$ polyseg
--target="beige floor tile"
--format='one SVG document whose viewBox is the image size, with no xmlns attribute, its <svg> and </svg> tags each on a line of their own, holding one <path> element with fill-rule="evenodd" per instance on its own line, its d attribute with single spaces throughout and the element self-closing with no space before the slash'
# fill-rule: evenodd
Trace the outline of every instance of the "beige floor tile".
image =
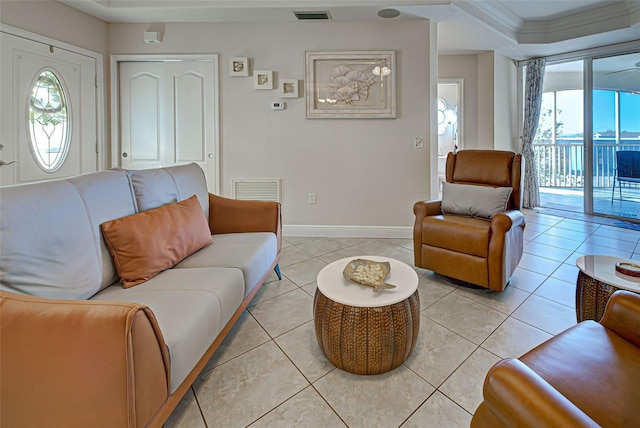
<svg viewBox="0 0 640 428">
<path fill-rule="evenodd" d="M 564 264 L 572 265 L 575 266 L 578 258 L 583 256 L 586 255 L 577 251 L 573 253 L 572 254 L 570 257 L 565 260 Z"/>
<path fill-rule="evenodd" d="M 597 236 L 602 236 L 613 239 L 628 241 L 636 242 L 637 243 L 640 239 L 640 231 L 635 231 L 627 229 L 623 229 L 615 227 L 607 226 L 601 226 L 598 230 L 593 233 Z"/>
<path fill-rule="evenodd" d="M 532 241 L 535 242 L 560 248 L 574 251 L 581 245 L 582 241 L 578 241 L 545 234 L 540 235 Z"/>
<path fill-rule="evenodd" d="M 249 311 L 271 337 L 276 337 L 313 319 L 313 298 L 302 290 L 297 289 L 248 308 Z"/>
<path fill-rule="evenodd" d="M 579 270 L 575 264 L 569 264 L 565 263 L 560 266 L 556 271 L 554 271 L 551 277 L 557 279 L 567 282 L 572 283 L 576 283 Z"/>
<path fill-rule="evenodd" d="M 414 257 L 413 250 L 408 249 L 403 247 L 394 247 L 380 253 L 381 256 L 392 258 L 403 262 L 410 266 L 414 266 Z"/>
<path fill-rule="evenodd" d="M 418 340 L 413 351 L 404 364 L 437 388 L 478 346 L 448 329 L 423 316 L 421 322 Z"/>
<path fill-rule="evenodd" d="M 346 258 L 356 258 L 362 255 L 360 250 L 352 246 L 338 250 L 331 253 L 325 254 L 317 257 L 327 263 L 331 263 L 338 260 Z"/>
<path fill-rule="evenodd" d="M 402 426 L 402 428 L 468 428 L 471 422 L 473 416 L 437 390 Z"/>
<path fill-rule="evenodd" d="M 507 286 L 501 293 L 490 289 L 477 290 L 463 287 L 459 287 L 455 292 L 491 308 L 508 315 L 512 313 L 530 294 L 515 287 Z"/>
<path fill-rule="evenodd" d="M 635 248 L 637 240 L 630 241 L 617 238 L 613 238 L 608 236 L 594 235 L 585 240 L 585 243 L 598 245 L 604 247 L 611 248 L 632 253 Z"/>
<path fill-rule="evenodd" d="M 286 293 L 293 290 L 298 289 L 298 286 L 288 279 L 283 277 L 283 279 L 269 282 L 266 282 L 260 289 L 250 303 L 250 307 L 260 303 L 282 294 Z"/>
<path fill-rule="evenodd" d="M 326 238 L 321 238 L 315 240 L 299 244 L 298 243 L 298 247 L 306 252 L 311 254 L 316 257 L 325 254 L 334 252 L 343 248 L 341 244 L 334 239 Z"/>
<path fill-rule="evenodd" d="M 561 264 L 561 262 L 557 262 L 552 260 L 541 257 L 526 253 L 524 253 L 520 262 L 519 267 L 544 275 L 549 275 L 553 273 Z"/>
<path fill-rule="evenodd" d="M 422 312 L 425 316 L 469 340 L 477 344 L 482 343 L 508 316 L 489 308 L 463 296 L 453 293 L 451 293 Z"/>
<path fill-rule="evenodd" d="M 576 315 L 575 310 L 563 305 L 532 294 L 511 316 L 547 332 L 555 335 L 576 324 Z"/>
<path fill-rule="evenodd" d="M 532 216 L 526 215 L 528 222 L 538 224 L 549 226 L 554 226 L 564 220 L 564 218 L 556 216 L 538 213 L 538 214 Z"/>
<path fill-rule="evenodd" d="M 534 294 L 564 305 L 575 309 L 576 283 L 570 283 L 554 278 L 549 278 L 538 288 Z"/>
<path fill-rule="evenodd" d="M 524 247 L 524 252 L 549 259 L 560 262 L 564 262 L 573 252 L 572 250 L 568 250 L 539 243 L 540 242 L 528 242 Z"/>
<path fill-rule="evenodd" d="M 367 239 L 362 242 L 352 247 L 350 247 L 359 250 L 361 255 L 380 255 L 389 250 L 397 247 L 390 240 L 386 239 Z"/>
<path fill-rule="evenodd" d="M 313 258 L 313 255 L 305 251 L 297 246 L 289 246 L 291 247 L 281 249 L 281 258 L 279 262 L 280 267 L 283 268 L 288 266 L 294 264 Z"/>
<path fill-rule="evenodd" d="M 593 234 L 600 228 L 599 224 L 585 222 L 583 221 L 569 219 L 565 219 L 556 225 L 555 228 L 559 228 L 581 232 L 589 234 Z"/>
<path fill-rule="evenodd" d="M 163 428 L 207 428 L 192 389 L 190 387 L 189 389 L 173 412 L 163 426 Z"/>
<path fill-rule="evenodd" d="M 545 231 L 545 234 L 576 241 L 583 241 L 588 238 L 591 234 L 591 232 L 572 230 L 566 229 L 558 226 L 563 223 L 559 223 L 559 224 Z"/>
<path fill-rule="evenodd" d="M 537 232 L 526 229 L 525 230 L 523 236 L 524 242 L 526 243 L 534 240 L 539 236 L 541 235 L 541 232 Z"/>
<path fill-rule="evenodd" d="M 453 374 L 439 389 L 442 393 L 462 407 L 468 412 L 472 414 L 483 400 L 482 395 L 482 386 L 487 373 L 491 367 L 501 359 L 497 356 L 479 347 Z"/>
<path fill-rule="evenodd" d="M 629 258 L 633 252 L 633 250 L 622 250 L 603 246 L 591 243 L 585 243 L 576 248 L 579 252 L 590 255 L 603 255 L 614 256 L 624 258 Z"/>
<path fill-rule="evenodd" d="M 384 374 L 372 376 L 362 376 L 349 373 L 336 369 L 316 382 L 314 386 L 331 407 L 337 412 L 350 428 L 368 427 L 397 427 L 435 390 L 432 386 L 406 367 L 402 365 L 396 369 Z"/>
<path fill-rule="evenodd" d="M 283 275 L 300 287 L 311 283 L 315 281 L 319 272 L 327 263 L 317 258 L 313 258 L 302 262 L 287 266 L 287 268 L 282 270 Z"/>
<path fill-rule="evenodd" d="M 419 275 L 418 294 L 419 292 L 420 306 L 422 311 L 438 301 L 442 298 L 455 290 L 455 288 L 450 287 L 446 287 L 436 282 Z"/>
<path fill-rule="evenodd" d="M 306 380 L 289 360 L 273 342 L 268 342 L 198 377 L 194 383 L 194 389 L 207 425 L 212 427 L 217 426 L 223 421 L 225 426 L 247 426 L 309 385 Z"/>
<path fill-rule="evenodd" d="M 486 341 L 482 345 L 483 348 L 502 358 L 513 357 L 518 357 L 527 352 L 546 340 L 554 336 L 516 319 L 510 317 L 492 333 Z"/>
<path fill-rule="evenodd" d="M 297 394 L 249 426 L 252 428 L 265 428 L 270 427 L 274 428 L 297 427 L 313 428 L 346 427 L 340 419 L 315 390 L 311 387 L 308 387 L 301 392 Z"/>
<path fill-rule="evenodd" d="M 317 287 L 317 282 L 314 282 L 305 286 L 301 287 L 301 289 L 314 298 Z"/>
<path fill-rule="evenodd" d="M 253 317 L 245 310 L 232 328 L 202 371 L 203 373 L 221 364 L 269 341 L 271 338 Z"/>
<path fill-rule="evenodd" d="M 325 357 L 317 342 L 314 324 L 312 320 L 276 338 L 275 341 L 306 378 L 312 383 L 336 368 L 325 358 Z"/>
<path fill-rule="evenodd" d="M 532 292 L 536 289 L 546 280 L 547 276 L 528 270 L 517 267 L 512 276 L 508 287 L 514 287 L 527 292 Z"/>
<path fill-rule="evenodd" d="M 535 233 L 539 234 L 543 233 L 551 227 L 552 226 L 540 224 L 532 222 L 531 219 L 526 219 L 527 223 L 525 228 L 525 232 Z"/>
<path fill-rule="evenodd" d="M 292 244 L 297 245 L 308 242 L 314 240 L 319 239 L 321 238 L 315 237 L 298 237 L 284 236 L 283 239 L 291 243 Z"/>
</svg>

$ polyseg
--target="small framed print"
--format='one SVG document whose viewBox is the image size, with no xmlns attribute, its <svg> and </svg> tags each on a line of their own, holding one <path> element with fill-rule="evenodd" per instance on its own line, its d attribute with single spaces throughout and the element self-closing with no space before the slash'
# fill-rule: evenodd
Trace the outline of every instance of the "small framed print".
<svg viewBox="0 0 640 428">
<path fill-rule="evenodd" d="M 299 88 L 299 81 L 296 79 L 279 79 L 281 86 L 281 98 L 299 98 L 298 86 Z"/>
<path fill-rule="evenodd" d="M 254 89 L 265 89 L 269 90 L 273 89 L 273 71 L 260 71 L 256 70 L 254 73 Z"/>
<path fill-rule="evenodd" d="M 229 59 L 229 72 L 230 76 L 236 76 L 247 77 L 249 74 L 249 65 L 248 58 L 244 57 L 234 57 Z"/>
</svg>

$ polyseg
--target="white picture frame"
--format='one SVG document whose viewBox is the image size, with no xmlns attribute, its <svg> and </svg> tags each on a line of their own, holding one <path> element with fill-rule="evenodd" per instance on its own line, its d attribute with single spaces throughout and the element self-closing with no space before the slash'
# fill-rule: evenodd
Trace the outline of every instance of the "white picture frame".
<svg viewBox="0 0 640 428">
<path fill-rule="evenodd" d="M 233 57 L 229 59 L 229 76 L 245 77 L 249 76 L 249 61 L 247 57 Z"/>
<path fill-rule="evenodd" d="M 254 89 L 263 90 L 271 90 L 274 88 L 273 83 L 273 71 L 263 70 L 255 70 L 253 74 L 254 78 Z"/>
<path fill-rule="evenodd" d="M 281 98 L 299 98 L 299 79 L 279 79 L 281 87 Z"/>
<path fill-rule="evenodd" d="M 387 51 L 342 51 L 306 52 L 306 118 L 396 118 L 396 96 L 395 92 L 396 80 L 395 50 Z"/>
</svg>

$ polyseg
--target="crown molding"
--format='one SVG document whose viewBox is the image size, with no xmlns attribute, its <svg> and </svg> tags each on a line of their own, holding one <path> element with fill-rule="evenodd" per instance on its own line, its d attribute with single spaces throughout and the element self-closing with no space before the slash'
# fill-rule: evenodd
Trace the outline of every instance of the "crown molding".
<svg viewBox="0 0 640 428">
<path fill-rule="evenodd" d="M 518 31 L 524 23 L 524 21 L 499 2 L 495 2 L 481 1 L 477 2 L 458 0 L 453 0 L 451 4 L 474 19 L 478 22 L 498 32 L 512 41 L 517 42 L 518 36 Z"/>
<path fill-rule="evenodd" d="M 527 21 L 518 33 L 518 43 L 526 44 L 545 43 L 551 43 L 623 29 L 628 29 L 639 22 L 633 22 L 633 14 L 629 6 L 637 9 L 636 16 L 640 13 L 640 3 L 621 2 L 609 6 L 603 7 L 548 21 Z"/>
</svg>

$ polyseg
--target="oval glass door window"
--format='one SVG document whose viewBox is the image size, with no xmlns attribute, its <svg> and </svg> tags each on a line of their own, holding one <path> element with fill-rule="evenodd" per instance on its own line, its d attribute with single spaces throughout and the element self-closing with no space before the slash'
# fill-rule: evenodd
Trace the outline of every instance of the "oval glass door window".
<svg viewBox="0 0 640 428">
<path fill-rule="evenodd" d="M 62 82 L 52 70 L 45 70 L 40 73 L 32 87 L 29 104 L 28 119 L 31 147 L 33 155 L 39 166 L 45 171 L 54 172 L 62 166 L 67 155 L 70 142 L 70 112 Z"/>
</svg>

